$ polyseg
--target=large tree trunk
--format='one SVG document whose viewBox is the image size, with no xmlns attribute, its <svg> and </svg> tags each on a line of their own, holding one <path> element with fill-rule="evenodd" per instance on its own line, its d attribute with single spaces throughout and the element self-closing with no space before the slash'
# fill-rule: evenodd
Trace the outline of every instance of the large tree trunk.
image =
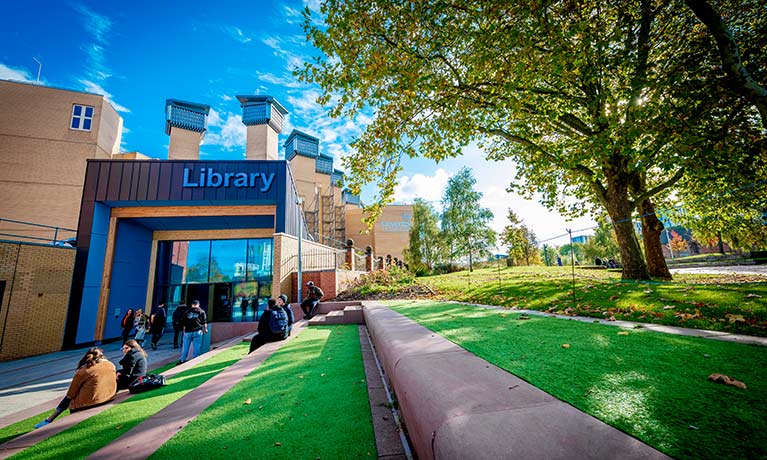
<svg viewBox="0 0 767 460">
<path fill-rule="evenodd" d="M 642 226 L 642 234 L 645 251 L 645 255 L 648 271 L 652 277 L 670 280 L 672 278 L 664 257 L 660 240 L 660 235 L 664 228 L 663 223 L 658 219 L 652 202 L 648 199 L 641 202 L 638 207 L 641 216 Z"/>
<path fill-rule="evenodd" d="M 608 186 L 604 191 L 605 207 L 613 223 L 621 255 L 622 275 L 622 280 L 652 280 L 641 252 L 631 216 L 633 208 L 628 195 L 629 179 L 623 171 L 622 163 L 624 159 L 616 155 L 613 159 L 613 163 L 603 168 Z"/>
</svg>

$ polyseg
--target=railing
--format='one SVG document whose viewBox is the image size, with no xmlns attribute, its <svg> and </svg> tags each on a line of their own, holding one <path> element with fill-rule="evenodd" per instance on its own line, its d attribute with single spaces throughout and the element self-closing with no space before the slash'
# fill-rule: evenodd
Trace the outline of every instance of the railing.
<svg viewBox="0 0 767 460">
<path fill-rule="evenodd" d="M 77 230 L 65 228 L 3 218 L 0 218 L 0 239 L 4 239 L 7 237 L 20 241 L 33 242 L 41 244 L 49 244 L 57 246 L 75 246 L 74 242 Z M 5 224 L 11 224 L 10 226 Z"/>
</svg>

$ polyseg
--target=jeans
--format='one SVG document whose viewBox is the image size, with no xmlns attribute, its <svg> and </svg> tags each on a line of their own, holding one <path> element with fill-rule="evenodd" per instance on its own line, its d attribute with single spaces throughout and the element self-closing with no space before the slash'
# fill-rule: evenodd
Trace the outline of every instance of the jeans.
<svg viewBox="0 0 767 460">
<path fill-rule="evenodd" d="M 191 345 L 193 347 L 193 358 L 199 357 L 202 344 L 203 333 L 202 329 L 197 331 L 189 332 L 184 332 L 183 339 L 180 362 L 185 362 Z"/>
</svg>

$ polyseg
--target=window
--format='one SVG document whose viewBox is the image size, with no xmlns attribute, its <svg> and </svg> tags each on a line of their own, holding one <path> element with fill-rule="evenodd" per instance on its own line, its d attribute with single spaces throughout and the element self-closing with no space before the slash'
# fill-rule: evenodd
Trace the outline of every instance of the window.
<svg viewBox="0 0 767 460">
<path fill-rule="evenodd" d="M 76 130 L 91 131 L 94 108 L 93 107 L 74 104 L 73 107 L 72 118 L 70 128 Z"/>
</svg>

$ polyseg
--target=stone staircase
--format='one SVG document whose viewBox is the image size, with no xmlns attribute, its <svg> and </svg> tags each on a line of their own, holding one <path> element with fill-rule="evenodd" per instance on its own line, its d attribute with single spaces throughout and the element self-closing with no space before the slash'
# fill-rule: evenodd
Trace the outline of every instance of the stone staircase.
<svg viewBox="0 0 767 460">
<path fill-rule="evenodd" d="M 308 323 L 309 326 L 346 324 L 364 324 L 363 309 L 361 302 L 357 301 L 348 301 L 346 302 L 321 302 L 318 308 L 318 312 Z"/>
</svg>

